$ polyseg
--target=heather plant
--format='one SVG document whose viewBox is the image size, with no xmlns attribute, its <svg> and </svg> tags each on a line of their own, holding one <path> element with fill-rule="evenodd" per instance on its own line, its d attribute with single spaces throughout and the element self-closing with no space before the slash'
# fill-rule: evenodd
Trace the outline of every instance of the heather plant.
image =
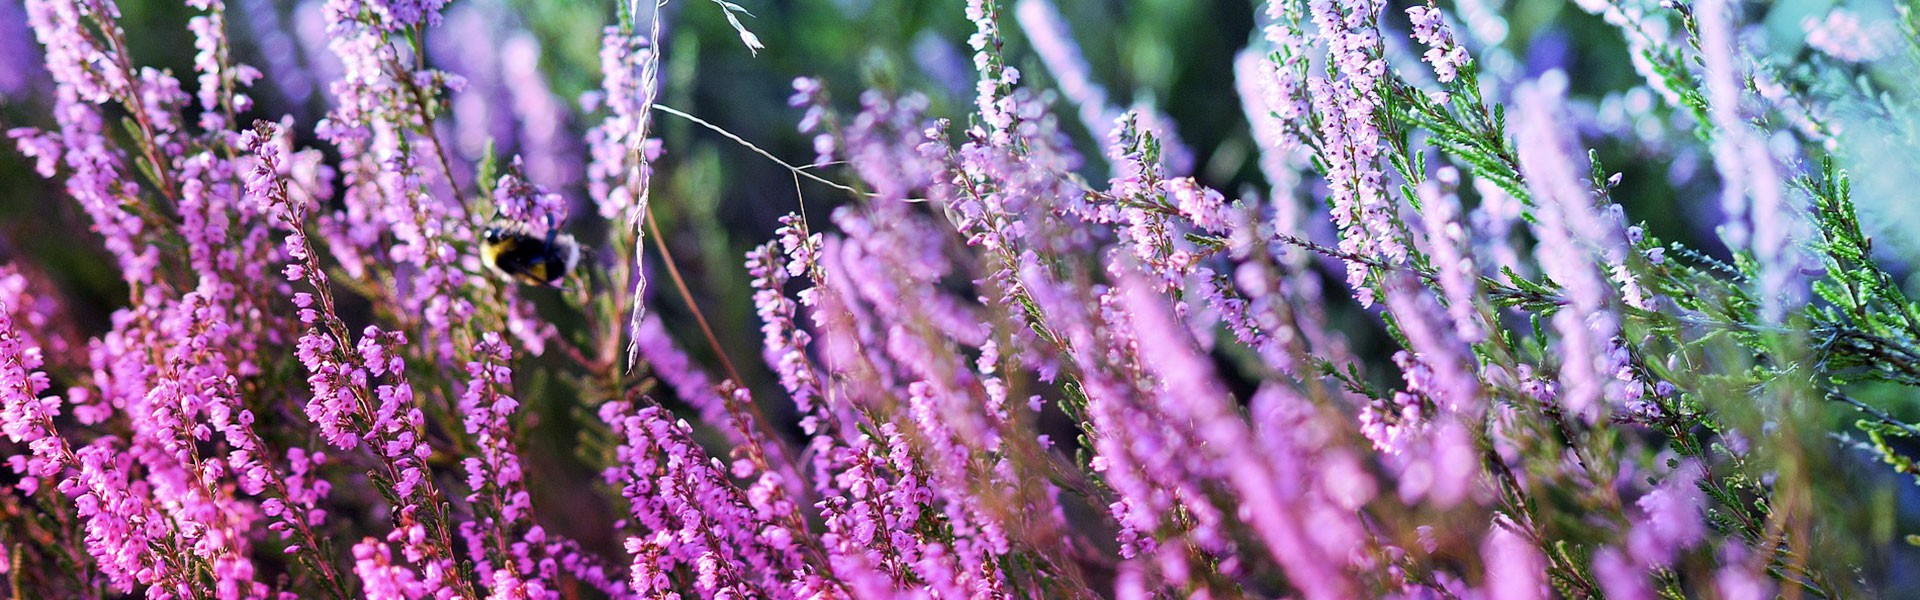
<svg viewBox="0 0 1920 600">
<path fill-rule="evenodd" d="M 1909 594 L 1920 430 L 1910 395 L 1920 383 L 1920 304 L 1910 298 L 1912 150 L 1920 147 L 1920 17 L 1908 0 L 1793 13 L 1773 3 L 1583 0 L 1576 5 L 1638 77 L 1626 90 L 1594 90 L 1574 65 L 1523 62 L 1506 36 L 1528 3 L 1271 0 L 1250 8 L 1257 27 L 1229 66 L 1248 137 L 1245 186 L 1225 190 L 1224 155 L 1148 93 L 1117 103 L 1079 42 L 1091 30 L 1050 0 L 975 0 L 937 8 L 965 18 L 971 62 L 926 48 L 929 79 L 963 79 L 954 91 L 916 90 L 875 66 L 863 91 L 799 75 L 781 117 L 807 141 L 799 159 L 680 106 L 688 69 L 672 28 L 713 20 L 755 61 L 782 53 L 743 2 L 628 3 L 604 8 L 592 79 L 549 74 L 551 43 L 496 2 L 324 0 L 296 6 L 188 0 L 191 74 L 143 63 L 124 8 L 111 0 L 0 0 L 0 95 L 16 157 L 33 165 L 34 204 L 75 207 L 87 233 L 72 252 L 104 256 L 116 285 L 88 296 L 65 284 L 76 264 L 9 252 L 0 268 L 0 420 L 9 484 L 0 494 L 0 566 L 13 598 L 1389 598 L 1416 599 L 1894 597 Z M 778 227 L 741 255 L 691 201 L 701 154 L 668 143 L 675 125 L 707 131 L 781 173 Z M 530 230 L 517 244 L 589 243 L 552 286 L 509 278 L 493 234 Z M 750 316 L 713 296 L 734 277 Z M 52 209 L 11 231 L 55 230 Z M 80 317 L 100 295 L 111 308 L 99 325 Z"/>
</svg>

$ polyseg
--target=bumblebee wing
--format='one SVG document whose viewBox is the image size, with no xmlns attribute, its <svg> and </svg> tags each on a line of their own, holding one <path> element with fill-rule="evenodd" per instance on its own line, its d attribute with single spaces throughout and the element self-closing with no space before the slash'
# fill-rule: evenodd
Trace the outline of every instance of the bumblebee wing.
<svg viewBox="0 0 1920 600">
<path fill-rule="evenodd" d="M 564 236 L 560 242 L 561 254 L 563 258 L 561 262 L 566 273 L 570 273 L 577 265 L 581 256 L 582 251 L 580 245 L 570 236 Z"/>
</svg>

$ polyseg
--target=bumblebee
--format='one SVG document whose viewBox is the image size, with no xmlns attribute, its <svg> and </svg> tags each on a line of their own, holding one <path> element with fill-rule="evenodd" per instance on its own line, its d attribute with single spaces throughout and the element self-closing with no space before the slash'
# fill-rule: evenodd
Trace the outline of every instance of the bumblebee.
<svg viewBox="0 0 1920 600">
<path fill-rule="evenodd" d="M 582 252 L 573 237 L 550 225 L 544 233 L 539 233 L 527 224 L 497 219 L 482 234 L 481 258 L 488 268 L 503 277 L 526 285 L 555 286 L 574 269 Z"/>
</svg>

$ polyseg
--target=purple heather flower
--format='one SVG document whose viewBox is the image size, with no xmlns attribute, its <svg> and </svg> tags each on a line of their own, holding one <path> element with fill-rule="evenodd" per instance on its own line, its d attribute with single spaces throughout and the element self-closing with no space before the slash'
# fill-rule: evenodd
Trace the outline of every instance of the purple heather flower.
<svg viewBox="0 0 1920 600">
<path fill-rule="evenodd" d="M 402 564 L 395 564 L 387 544 L 368 538 L 354 545 L 352 550 L 355 561 L 354 573 L 360 578 L 366 597 L 372 600 L 404 600 L 427 597 L 431 592 L 431 588 L 421 582 L 421 577 L 417 572 Z"/>
<path fill-rule="evenodd" d="M 1544 576 L 1547 566 L 1545 558 L 1530 540 L 1502 525 L 1496 525 L 1483 543 L 1482 556 L 1486 568 L 1487 596 L 1488 600 L 1537 600 L 1550 597 Z"/>
<path fill-rule="evenodd" d="M 1672 562 L 1677 552 L 1687 549 L 1699 543 L 1708 531 L 1702 509 L 1705 494 L 1697 487 L 1704 474 L 1700 464 L 1688 461 L 1675 468 L 1658 487 L 1639 498 L 1635 503 L 1643 512 L 1642 517 L 1635 522 L 1628 535 L 1628 551 L 1630 556 L 1642 564 L 1664 567 Z"/>
<path fill-rule="evenodd" d="M 1124 276 L 1121 303 L 1132 316 L 1137 347 L 1152 354 L 1144 360 L 1160 383 L 1159 409 L 1179 421 L 1192 423 L 1198 439 L 1182 443 L 1201 442 L 1223 454 L 1218 468 L 1249 507 L 1257 507 L 1245 515 L 1294 582 L 1310 598 L 1335 598 L 1347 596 L 1350 584 L 1333 559 L 1342 555 L 1332 551 L 1327 539 L 1314 540 L 1315 533 L 1302 518 L 1313 504 L 1297 496 L 1299 489 L 1283 482 L 1292 465 L 1275 464 L 1286 456 L 1255 452 L 1253 430 L 1231 406 L 1229 397 L 1160 294 L 1137 273 Z M 1356 507 L 1372 493 L 1357 491 L 1372 486 L 1367 474 L 1340 471 L 1340 460 L 1330 460 L 1325 469 L 1328 500 Z M 1194 503 L 1187 504 L 1190 514 L 1205 515 Z M 1336 530 L 1328 525 L 1319 534 Z"/>
<path fill-rule="evenodd" d="M 1430 295 L 1423 293 L 1412 283 L 1402 278 L 1388 285 L 1387 304 L 1415 354 L 1396 355 L 1396 362 L 1402 363 L 1411 390 L 1433 399 L 1436 405 L 1447 413 L 1462 415 L 1467 421 L 1477 421 L 1481 412 L 1480 381 L 1476 373 L 1476 363 L 1470 347 L 1444 319 L 1439 318 L 1443 313 Z"/>
<path fill-rule="evenodd" d="M 1605 547 L 1594 554 L 1592 569 L 1598 582 L 1608 598 L 1615 598 L 1623 600 L 1652 600 L 1656 597 L 1649 582 L 1649 578 L 1644 568 L 1636 565 L 1624 553 L 1613 547 Z"/>
<path fill-rule="evenodd" d="M 1307 150 L 1290 126 L 1309 110 L 1303 87 L 1290 69 L 1281 69 L 1265 55 L 1249 47 L 1235 56 L 1235 85 L 1259 149 L 1259 165 L 1268 182 L 1274 214 L 1272 221 L 1279 230 L 1287 232 L 1296 231 L 1302 218 L 1297 196 L 1303 181 L 1301 170 L 1308 163 Z"/>
<path fill-rule="evenodd" d="M 1560 335 L 1559 352 L 1563 359 L 1559 376 L 1565 390 L 1559 399 L 1569 412 L 1590 422 L 1602 415 L 1603 401 L 1610 397 L 1607 387 L 1620 366 L 1612 364 L 1611 341 L 1618 331 L 1618 318 L 1608 307 L 1615 293 L 1593 263 L 1591 246 L 1624 245 L 1625 240 L 1593 207 L 1593 192 L 1584 180 L 1585 161 L 1577 161 L 1560 124 L 1561 87 L 1565 79 L 1549 79 L 1526 86 L 1517 92 L 1520 106 L 1519 139 L 1521 169 L 1535 198 L 1539 223 L 1533 230 L 1540 241 L 1535 253 L 1545 273 L 1561 286 L 1569 304 L 1553 314 L 1553 326 Z"/>
<path fill-rule="evenodd" d="M 1801 24 L 1807 35 L 1806 41 L 1809 46 L 1842 61 L 1857 63 L 1874 61 L 1892 52 L 1897 34 L 1884 22 L 1864 23 L 1858 14 L 1843 8 L 1836 7 L 1829 10 L 1824 17 L 1806 17 Z"/>
<path fill-rule="evenodd" d="M 974 51 L 973 62 L 978 75 L 975 85 L 976 99 L 975 104 L 981 119 L 987 127 L 988 141 L 995 146 L 1007 146 L 1013 138 L 1012 128 L 1017 118 L 1015 111 L 1016 100 L 1007 93 L 1021 80 L 1019 70 L 1005 65 L 1000 55 L 999 0 L 967 0 L 966 17 L 975 25 L 976 31 L 967 41 Z"/>
<path fill-rule="evenodd" d="M 1058 89 L 1067 101 L 1078 107 L 1080 119 L 1095 139 L 1107 139 L 1118 111 L 1109 104 L 1106 89 L 1092 79 L 1091 69 L 1071 35 L 1069 27 L 1055 6 L 1049 0 L 1016 0 L 1015 16 L 1025 36 L 1058 85 Z"/>
<path fill-rule="evenodd" d="M 1776 597 L 1776 584 L 1752 559 L 1752 552 L 1738 541 L 1730 540 L 1725 542 L 1718 558 L 1721 566 L 1715 576 L 1715 589 L 1723 600 L 1763 600 Z"/>
<path fill-rule="evenodd" d="M 564 335 L 512 289 L 479 277 L 473 237 L 487 212 L 536 227 L 567 223 L 572 183 L 634 251 L 661 141 L 649 138 L 658 78 L 657 32 L 608 29 L 586 158 L 569 159 L 566 114 L 538 72 L 539 43 L 456 7 L 438 32 L 444 0 L 314 0 L 295 10 L 304 38 L 332 48 L 306 63 L 330 79 L 331 111 L 312 130 L 331 150 L 299 148 L 292 118 L 235 131 L 259 73 L 232 60 L 224 2 L 189 0 L 195 79 L 135 65 L 111 0 L 26 0 L 22 16 L 47 50 L 50 116 L 7 135 L 44 177 L 58 177 L 130 292 L 84 344 L 52 279 L 24 259 L 0 267 L 0 425 L 16 480 L 7 520 L 30 516 L 22 545 L 0 548 L 0 572 L 17 571 L 6 559 L 75 565 L 85 581 L 24 574 L 19 583 L 44 595 L 183 597 L 559 598 L 568 579 L 615 599 L 992 598 L 1088 595 L 1082 579 L 1110 578 L 1114 597 L 1262 595 L 1507 600 L 1551 597 L 1550 580 L 1634 600 L 1669 591 L 1756 599 L 1778 588 L 1744 536 L 1708 526 L 1706 485 L 1724 461 L 1686 459 L 1637 497 L 1630 488 L 1667 437 L 1641 426 L 1711 416 L 1663 409 L 1689 384 L 1656 327 L 1645 341 L 1623 336 L 1627 308 L 1676 310 L 1639 284 L 1671 264 L 1590 178 L 1553 73 L 1513 91 L 1518 181 L 1475 176 L 1478 206 L 1464 216 L 1454 168 L 1400 182 L 1402 114 L 1387 110 L 1397 47 L 1382 37 L 1378 0 L 1268 2 L 1263 39 L 1234 65 L 1272 199 L 1232 198 L 1180 173 L 1178 145 L 1162 115 L 1111 107 L 1048 0 L 1020 0 L 1016 13 L 1040 59 L 1104 140 L 1110 179 L 1092 185 L 1047 91 L 1022 83 L 1002 51 L 1000 1 L 970 0 L 978 103 L 957 129 L 922 95 L 859 94 L 859 113 L 837 115 L 819 79 L 796 79 L 794 105 L 820 165 L 840 160 L 862 190 L 811 227 L 794 214 L 746 257 L 769 389 L 710 377 L 673 340 L 673 321 L 637 313 L 624 329 L 606 303 L 587 302 L 584 335 Z M 1744 64 L 1729 5 L 1697 5 L 1707 115 L 1738 223 L 1728 239 L 1758 259 L 1760 298 L 1794 285 L 1796 223 L 1782 218 L 1784 151 L 1748 124 L 1739 82 L 1749 79 L 1775 107 L 1796 93 Z M 1390 313 L 1401 386 L 1379 394 L 1379 370 L 1350 351 L 1302 248 L 1301 168 L 1321 168 L 1332 222 L 1357 297 Z M 590 395 L 606 428 L 587 437 L 608 498 L 574 498 L 543 470 L 554 456 L 527 406 L 555 368 L 580 375 L 556 390 Z M 1480 274 L 1504 288 L 1538 276 L 1556 302 L 1549 340 L 1501 330 Z M 1412 7 L 1413 36 L 1442 80 L 1457 86 L 1475 66 L 1437 8 Z M 1630 30 L 1636 50 L 1665 49 L 1664 17 L 1636 4 L 1582 2 Z M 488 138 L 512 156 L 493 181 L 460 180 Z M 560 296 L 566 304 L 644 275 L 633 261 Z M 1551 485 L 1603 512 L 1574 520 L 1530 496 Z M 273 54 L 271 7 L 242 0 L 262 52 Z M 627 335 L 648 369 L 629 375 L 606 363 Z M 1577 577 L 1543 550 L 1583 538 Z M 278 89 L 293 92 L 299 64 L 269 61 Z M 1763 442 L 1725 436 L 1735 456 L 1767 457 Z M 691 410 L 683 419 L 644 394 L 668 391 Z M 1481 38 L 1478 1 L 1458 8 Z M 576 543 L 551 527 L 606 533 Z M 462 36 L 497 42 L 469 54 Z M 1068 512 L 1094 507 L 1093 527 Z"/>
<path fill-rule="evenodd" d="M 630 236 L 632 290 L 627 329 L 630 335 L 639 327 L 644 316 L 646 279 L 642 266 L 643 225 L 651 195 L 652 162 L 658 152 L 649 137 L 652 131 L 653 107 L 659 92 L 659 55 L 650 37 L 624 31 L 619 27 L 606 28 L 600 53 L 606 118 L 587 133 L 587 140 L 592 160 L 587 169 L 589 194 L 603 217 L 620 224 L 624 237 Z M 653 37 L 659 36 L 661 13 L 656 10 L 651 20 Z M 627 359 L 629 366 L 638 358 L 638 346 L 629 344 Z"/>
<path fill-rule="evenodd" d="M 1459 183 L 1459 175 L 1456 169 L 1448 167 L 1440 170 L 1432 179 L 1422 182 L 1418 188 L 1422 206 L 1428 252 L 1439 279 L 1441 295 L 1447 302 L 1446 310 L 1453 321 L 1454 333 L 1465 343 L 1477 343 L 1486 337 L 1486 330 L 1474 300 L 1479 294 L 1479 272 L 1470 254 L 1472 237 L 1460 217 L 1459 198 L 1454 192 Z"/>
<path fill-rule="evenodd" d="M 460 524 L 460 532 L 466 540 L 480 579 L 496 591 L 511 590 L 511 597 L 558 598 L 557 593 L 545 593 L 550 584 L 533 566 L 544 550 L 535 539 L 519 539 L 515 532 L 533 523 L 532 503 L 523 481 L 524 473 L 514 439 L 515 432 L 511 421 L 520 403 L 503 392 L 512 390 L 512 371 L 506 366 L 513 354 L 497 333 L 487 331 L 472 352 L 478 359 L 465 365 L 469 380 L 459 402 L 467 435 L 471 437 L 476 455 L 462 461 L 470 493 L 466 498 L 468 503 L 484 504 L 489 508 L 474 520 Z"/>
<path fill-rule="evenodd" d="M 1308 83 L 1314 111 L 1321 116 L 1320 145 L 1333 219 L 1340 233 L 1339 250 L 1355 255 L 1372 257 L 1390 265 L 1405 261 L 1408 253 L 1393 199 L 1387 194 L 1380 163 L 1385 141 L 1376 126 L 1375 114 L 1381 107 L 1377 83 L 1387 68 L 1380 56 L 1381 39 L 1375 18 L 1379 7 L 1371 0 L 1317 0 L 1311 2 L 1312 18 L 1328 51 L 1333 74 L 1329 79 L 1315 78 Z M 1369 282 L 1371 266 L 1348 260 L 1348 284 L 1363 306 L 1371 306 L 1377 294 Z"/>
<path fill-rule="evenodd" d="M 44 361 L 40 349 L 22 334 L 18 326 L 16 306 L 0 306 L 0 431 L 14 444 L 24 445 L 28 450 L 27 454 L 9 457 L 10 466 L 21 479 L 15 488 L 32 495 L 44 480 L 58 477 L 74 459 L 66 441 L 54 428 L 53 420 L 61 411 L 63 402 L 59 396 L 42 396 L 51 386 L 49 378 L 41 369 Z"/>
<path fill-rule="evenodd" d="M 1698 7 L 1697 16 L 1706 70 L 1706 91 L 1715 132 L 1713 157 L 1722 179 L 1722 206 L 1730 221 L 1721 227 L 1728 244 L 1750 248 L 1761 270 L 1756 292 L 1761 300 L 1761 316 L 1769 322 L 1779 322 L 1787 312 L 1805 300 L 1799 254 L 1794 242 L 1802 225 L 1794 207 L 1787 200 L 1780 164 L 1763 133 L 1751 127 L 1742 110 L 1744 67 L 1748 62 L 1734 40 L 1733 5 L 1725 0 L 1707 0 Z"/>
<path fill-rule="evenodd" d="M 1440 83 L 1449 83 L 1457 79 L 1460 69 L 1469 66 L 1471 59 L 1464 47 L 1459 46 L 1448 25 L 1444 13 L 1431 5 L 1415 5 L 1406 10 L 1412 26 L 1412 36 L 1428 48 L 1423 57 L 1433 68 Z"/>
<path fill-rule="evenodd" d="M 629 539 L 628 552 L 637 559 L 629 582 L 638 592 L 658 588 L 652 569 L 691 568 L 698 572 L 694 587 L 704 597 L 727 597 L 723 589 L 765 597 L 786 597 L 787 584 L 803 563 L 797 547 L 775 547 L 760 533 L 778 525 L 778 520 L 750 507 L 746 497 L 690 438 L 691 430 L 684 421 L 668 421 L 659 407 L 634 409 L 610 402 L 601 409 L 602 417 L 612 428 L 620 445 L 616 450 L 616 463 L 605 476 L 630 502 L 633 521 L 653 537 Z"/>
</svg>

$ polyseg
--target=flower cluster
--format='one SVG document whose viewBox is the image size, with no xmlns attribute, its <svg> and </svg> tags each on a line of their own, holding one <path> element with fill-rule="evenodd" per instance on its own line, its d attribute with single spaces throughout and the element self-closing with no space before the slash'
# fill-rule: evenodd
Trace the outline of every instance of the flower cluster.
<svg viewBox="0 0 1920 600">
<path fill-rule="evenodd" d="M 1465 48 L 1459 46 L 1445 20 L 1445 14 L 1433 6 L 1419 6 L 1408 7 L 1406 12 L 1413 28 L 1413 37 L 1429 48 L 1421 57 L 1432 66 L 1440 83 L 1449 83 L 1458 78 L 1460 69 L 1466 67 L 1471 59 Z"/>
<path fill-rule="evenodd" d="M 1807 17 L 1802 23 L 1808 45 L 1839 60 L 1856 63 L 1874 61 L 1888 54 L 1893 46 L 1889 38 L 1896 34 L 1883 26 L 1863 24 L 1859 15 L 1843 8 L 1833 8 L 1823 18 Z"/>
</svg>

